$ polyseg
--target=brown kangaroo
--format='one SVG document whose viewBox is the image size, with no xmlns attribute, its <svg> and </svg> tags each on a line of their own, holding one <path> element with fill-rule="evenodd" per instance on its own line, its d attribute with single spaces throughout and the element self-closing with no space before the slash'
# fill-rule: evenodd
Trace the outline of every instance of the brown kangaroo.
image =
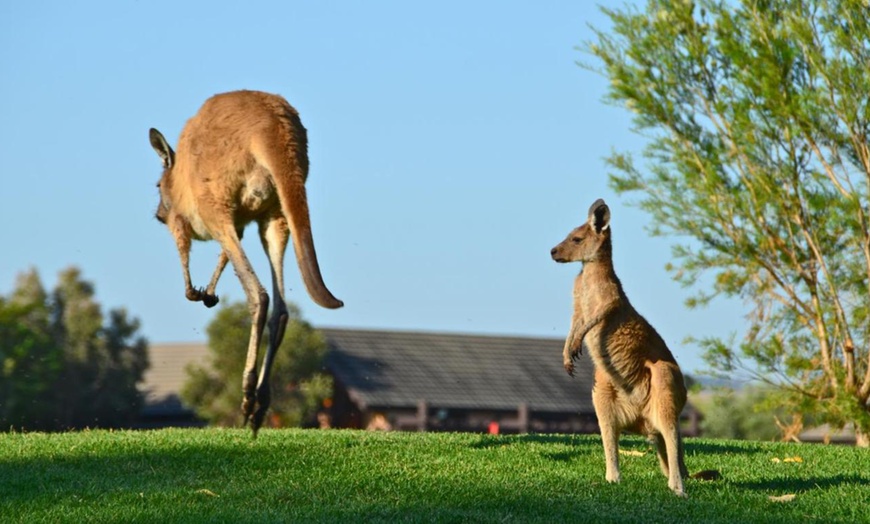
<svg viewBox="0 0 870 524">
<path fill-rule="evenodd" d="M 601 432 L 606 462 L 606 481 L 619 483 L 618 439 L 623 429 L 642 434 L 655 442 L 660 466 L 668 481 L 668 487 L 678 495 L 684 496 L 683 477 L 687 476 L 682 441 L 679 430 L 679 416 L 686 402 L 686 390 L 682 373 L 673 356 L 655 329 L 632 307 L 613 268 L 609 207 L 600 198 L 590 207 L 587 223 L 571 231 L 567 238 L 550 251 L 555 262 L 583 262 L 583 267 L 574 284 L 574 310 L 570 331 L 563 350 L 563 363 L 567 372 L 573 376 L 574 362 L 585 343 L 595 368 L 592 397 Z"/>
<path fill-rule="evenodd" d="M 283 338 L 288 316 L 284 297 L 283 260 L 288 238 L 292 237 L 297 260 L 306 288 L 315 302 L 326 308 L 340 308 L 344 303 L 332 295 L 323 282 L 313 243 L 305 187 L 309 166 L 307 154 L 307 133 L 296 110 L 281 96 L 255 91 L 238 91 L 215 95 L 206 101 L 197 114 L 187 122 L 180 136 L 177 154 L 157 129 L 150 129 L 150 143 L 162 160 L 164 171 L 158 184 L 160 201 L 155 218 L 167 225 L 176 242 L 182 265 L 186 297 L 211 307 L 218 302 L 215 287 L 227 262 L 231 261 L 244 289 L 252 318 L 252 324 L 243 379 L 243 413 L 245 424 L 250 421 L 255 437 L 270 403 L 270 373 L 276 351 Z M 258 224 L 260 239 L 270 261 L 273 287 L 273 309 L 269 324 L 269 343 L 258 380 L 255 367 L 268 309 L 269 296 L 255 274 L 240 242 L 244 228 L 250 221 Z M 192 240 L 217 240 L 222 247 L 217 266 L 206 290 L 191 286 L 189 257 Z"/>
</svg>

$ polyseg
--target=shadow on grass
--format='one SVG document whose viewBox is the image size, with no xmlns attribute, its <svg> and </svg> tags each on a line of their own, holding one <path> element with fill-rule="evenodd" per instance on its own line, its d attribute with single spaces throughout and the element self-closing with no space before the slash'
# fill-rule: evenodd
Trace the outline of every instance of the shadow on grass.
<svg viewBox="0 0 870 524">
<path fill-rule="evenodd" d="M 731 485 L 741 488 L 751 490 L 774 490 L 794 493 L 807 491 L 815 489 L 827 489 L 839 487 L 845 485 L 870 486 L 870 477 L 863 475 L 837 475 L 828 477 L 784 478 L 776 478 L 748 481 L 730 482 Z"/>
<path fill-rule="evenodd" d="M 509 435 L 483 435 L 469 447 L 480 449 L 509 445 L 536 444 L 562 444 L 584 450 L 601 449 L 601 437 L 597 434 L 531 434 Z M 708 440 L 684 439 L 686 453 L 711 454 L 751 454 L 768 450 L 763 444 L 746 441 L 742 441 L 738 444 L 725 441 L 720 442 Z M 652 448 L 648 440 L 641 436 L 625 432 L 619 441 L 619 449 L 628 449 L 642 447 Z"/>
<path fill-rule="evenodd" d="M 739 445 L 732 444 L 726 441 L 719 442 L 707 440 L 703 441 L 699 441 L 692 439 L 684 439 L 684 447 L 687 454 L 708 454 L 712 455 L 723 454 L 751 454 L 763 451 L 764 447 L 760 444 L 758 444 L 748 441 L 741 441 Z"/>
<path fill-rule="evenodd" d="M 572 446 L 587 446 L 595 443 L 589 435 L 553 434 L 531 434 L 507 435 L 482 435 L 477 442 L 471 444 L 470 448 L 481 449 L 496 447 L 502 447 L 506 445 L 525 444 L 562 444 Z"/>
<path fill-rule="evenodd" d="M 570 447 L 571 450 L 543 453 L 544 456 L 556 461 L 566 462 L 579 456 L 598 453 L 603 454 L 603 450 L 599 434 L 522 434 L 520 435 L 483 435 L 469 446 L 474 449 L 483 449 L 503 447 L 507 445 L 520 445 L 537 444 L 556 445 L 560 444 Z M 687 455 L 693 455 L 752 454 L 765 451 L 764 447 L 761 443 L 743 442 L 736 444 L 727 442 L 701 441 L 687 438 L 684 442 Z M 654 452 L 653 444 L 641 436 L 627 433 L 619 439 L 619 450 L 636 450 L 640 448 L 649 451 Z"/>
<path fill-rule="evenodd" d="M 588 435 L 572 435 L 536 434 L 524 434 L 520 435 L 483 435 L 475 442 L 469 445 L 469 448 L 482 450 L 507 446 L 540 445 L 555 446 L 562 445 L 568 448 L 555 451 L 539 451 L 541 456 L 555 462 L 567 463 L 580 457 L 591 455 L 601 451 L 600 440 L 596 437 Z"/>
</svg>

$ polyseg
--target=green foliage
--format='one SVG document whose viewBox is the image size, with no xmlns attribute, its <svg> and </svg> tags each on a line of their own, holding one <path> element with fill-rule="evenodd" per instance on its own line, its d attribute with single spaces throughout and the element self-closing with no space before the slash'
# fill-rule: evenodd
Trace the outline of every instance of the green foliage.
<svg viewBox="0 0 870 524">
<path fill-rule="evenodd" d="M 645 9 L 604 10 L 614 24 L 610 33 L 599 32 L 587 50 L 599 59 L 610 82 L 608 101 L 633 111 L 636 130 L 648 138 L 642 167 L 629 153 L 614 153 L 609 159 L 613 189 L 640 195 L 638 205 L 653 216 L 652 233 L 682 238 L 673 249 L 674 263 L 668 266 L 677 281 L 698 291 L 688 304 L 699 307 L 718 295 L 742 298 L 750 307 L 749 328 L 741 342 L 701 339 L 713 370 L 728 375 L 739 369 L 782 389 L 789 407 L 821 413 L 823 420 L 839 427 L 853 421 L 862 435 L 870 434 L 870 231 L 870 48 L 870 25 L 866 2 L 850 0 L 761 0 L 721 1 L 649 0 Z"/>
<path fill-rule="evenodd" d="M 60 272 L 58 284 L 50 296 L 44 289 L 35 269 L 20 275 L 10 297 L 0 297 L 0 399 L 0 425 L 3 429 L 50 430 L 91 427 L 127 427 L 138 415 L 143 400 L 136 387 L 147 367 L 147 341 L 138 335 L 139 321 L 129 318 L 123 309 L 110 309 L 106 323 L 100 305 L 94 299 L 94 286 L 81 278 L 79 269 L 71 268 Z"/>
<path fill-rule="evenodd" d="M 0 428 L 26 428 L 34 430 L 47 430 L 53 428 L 54 402 L 53 386 L 57 384 L 63 360 L 63 354 L 59 347 L 53 344 L 46 326 L 39 321 L 40 313 L 38 305 L 21 305 L 0 296 L 0 400 Z"/>
<path fill-rule="evenodd" d="M 221 306 L 207 328 L 208 342 L 211 358 L 209 367 L 191 366 L 187 369 L 188 377 L 181 394 L 185 403 L 193 407 L 198 415 L 216 425 L 227 426 L 237 425 L 240 419 L 241 388 L 246 350 L 250 334 L 251 318 L 245 303 L 237 302 Z M 330 377 L 322 372 L 322 364 L 327 348 L 323 336 L 302 319 L 298 307 L 288 303 L 289 317 L 283 342 L 278 350 L 271 375 L 272 387 L 271 409 L 266 424 L 273 426 L 298 426 L 311 421 L 324 400 L 332 395 L 332 382 Z M 268 339 L 265 335 L 260 354 L 264 354 Z"/>
<path fill-rule="evenodd" d="M 56 522 L 330 522 L 392 522 L 557 523 L 563 522 L 726 523 L 867 523 L 870 494 L 865 450 L 851 447 L 695 439 L 685 440 L 686 460 L 690 472 L 719 469 L 724 479 L 716 482 L 686 481 L 688 499 L 678 498 L 669 491 L 649 444 L 638 438 L 624 439 L 621 446 L 632 454 L 619 456 L 624 477 L 619 485 L 605 482 L 603 453 L 599 437 L 590 435 L 486 435 L 463 433 L 415 433 L 318 430 L 262 430 L 255 442 L 247 430 L 200 429 L 139 432 L 86 432 L 55 434 L 0 434 L 0 520 L 5 523 Z M 792 502 L 773 502 L 768 497 L 795 494 Z M 800 456 L 801 462 L 781 461 Z"/>
<path fill-rule="evenodd" d="M 788 418 L 784 408 L 774 405 L 771 401 L 777 394 L 768 388 L 746 387 L 738 391 L 723 389 L 715 392 L 701 400 L 696 396 L 692 400 L 693 404 L 703 415 L 701 429 L 704 437 L 749 440 L 769 441 L 778 440 L 782 435 L 776 424 L 777 416 L 781 421 Z"/>
</svg>

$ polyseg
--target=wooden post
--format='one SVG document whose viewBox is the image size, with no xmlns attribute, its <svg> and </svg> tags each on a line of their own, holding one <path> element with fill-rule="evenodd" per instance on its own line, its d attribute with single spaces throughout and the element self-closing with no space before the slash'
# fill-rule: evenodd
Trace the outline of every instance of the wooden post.
<svg viewBox="0 0 870 524">
<path fill-rule="evenodd" d="M 524 402 L 519 405 L 518 410 L 518 432 L 524 434 L 529 432 L 529 408 L 527 403 Z"/>
<path fill-rule="evenodd" d="M 417 427 L 418 431 L 423 432 L 427 431 L 428 423 L 428 406 L 426 400 L 419 400 L 417 407 Z"/>
</svg>

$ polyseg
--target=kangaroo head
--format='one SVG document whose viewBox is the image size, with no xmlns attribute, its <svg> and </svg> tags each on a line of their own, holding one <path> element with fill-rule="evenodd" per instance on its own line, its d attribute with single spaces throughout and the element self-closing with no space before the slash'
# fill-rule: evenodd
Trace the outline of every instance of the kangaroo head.
<svg viewBox="0 0 870 524">
<path fill-rule="evenodd" d="M 171 181 L 171 174 L 175 161 L 175 153 L 164 137 L 157 129 L 151 128 L 149 132 L 149 136 L 151 145 L 161 159 L 164 170 L 160 180 L 157 185 L 160 193 L 160 201 L 155 216 L 160 222 L 166 224 L 172 204 L 170 197 L 169 188 Z"/>
<path fill-rule="evenodd" d="M 565 239 L 551 250 L 551 256 L 558 263 L 575 262 L 587 262 L 595 260 L 609 251 L 610 241 L 610 210 L 602 199 L 598 199 L 592 205 L 589 210 L 587 222 L 571 231 Z"/>
</svg>

